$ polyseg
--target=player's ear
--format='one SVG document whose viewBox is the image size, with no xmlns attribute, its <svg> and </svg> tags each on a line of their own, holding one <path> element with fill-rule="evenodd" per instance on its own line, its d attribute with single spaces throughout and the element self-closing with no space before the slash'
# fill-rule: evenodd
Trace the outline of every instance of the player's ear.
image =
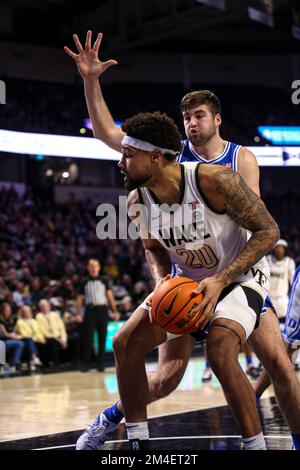
<svg viewBox="0 0 300 470">
<path fill-rule="evenodd" d="M 222 119 L 220 114 L 218 112 L 215 117 L 215 122 L 217 126 L 220 126 L 222 122 Z"/>
<path fill-rule="evenodd" d="M 151 154 L 151 160 L 152 162 L 157 164 L 158 163 L 160 158 L 163 157 L 161 151 L 159 149 L 155 149 Z"/>
</svg>

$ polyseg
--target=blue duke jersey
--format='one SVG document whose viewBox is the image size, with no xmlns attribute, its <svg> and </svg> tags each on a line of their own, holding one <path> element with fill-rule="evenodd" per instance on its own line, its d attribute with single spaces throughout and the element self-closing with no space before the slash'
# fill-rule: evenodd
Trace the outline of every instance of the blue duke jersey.
<svg viewBox="0 0 300 470">
<path fill-rule="evenodd" d="M 198 162 L 212 164 L 217 164 L 226 166 L 230 168 L 235 171 L 237 171 L 238 163 L 238 153 L 241 146 L 231 142 L 226 142 L 224 151 L 218 156 L 211 160 L 207 160 L 202 156 L 197 153 L 188 139 L 183 141 L 183 146 L 182 151 L 177 160 L 179 163 L 188 162 Z"/>
<path fill-rule="evenodd" d="M 295 272 L 292 286 L 290 295 L 286 317 L 285 328 L 283 334 L 283 338 L 287 343 L 292 344 L 295 342 L 300 342 L 300 268 L 299 266 Z"/>
<path fill-rule="evenodd" d="M 209 206 L 201 192 L 198 180 L 198 171 L 200 163 L 183 163 L 181 167 L 181 201 L 174 209 L 171 216 L 159 203 L 152 192 L 146 188 L 140 188 L 139 192 L 148 213 L 148 229 L 151 235 L 159 241 L 167 250 L 173 264 L 177 266 L 177 274 L 189 277 L 197 281 L 213 275 L 226 267 L 235 259 L 245 246 L 249 237 L 248 232 L 237 224 L 226 214 L 220 214 L 213 211 Z M 246 273 L 235 280 L 241 284 L 253 281 L 251 286 L 265 299 L 269 284 L 269 265 L 264 257 Z"/>
</svg>

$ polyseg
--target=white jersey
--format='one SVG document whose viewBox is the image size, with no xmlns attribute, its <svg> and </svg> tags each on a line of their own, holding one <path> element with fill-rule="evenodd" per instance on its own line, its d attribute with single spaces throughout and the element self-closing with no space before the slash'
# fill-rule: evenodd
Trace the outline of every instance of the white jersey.
<svg viewBox="0 0 300 470">
<path fill-rule="evenodd" d="M 189 277 L 195 280 L 199 281 L 224 269 L 235 259 L 245 246 L 249 237 L 247 231 L 238 225 L 225 213 L 220 214 L 210 208 L 198 184 L 198 169 L 199 163 L 181 164 L 181 197 L 180 204 L 172 217 L 164 210 L 152 192 L 146 188 L 140 188 L 140 194 L 147 209 L 148 215 L 148 230 L 168 251 L 171 260 L 178 268 L 178 274 Z M 261 291 L 261 286 L 268 289 L 269 279 L 269 269 L 267 261 L 263 258 L 247 272 L 239 277 L 236 282 L 246 282 L 251 278 L 257 281 L 257 290 Z"/>
<path fill-rule="evenodd" d="M 272 299 L 275 299 L 281 297 L 285 297 L 288 295 L 289 289 L 292 284 L 295 271 L 295 262 L 291 257 L 285 256 L 282 261 L 277 261 L 273 255 L 269 255 L 267 258 L 269 263 L 270 269 L 270 277 L 271 275 L 270 284 L 270 290 L 269 294 Z"/>
</svg>

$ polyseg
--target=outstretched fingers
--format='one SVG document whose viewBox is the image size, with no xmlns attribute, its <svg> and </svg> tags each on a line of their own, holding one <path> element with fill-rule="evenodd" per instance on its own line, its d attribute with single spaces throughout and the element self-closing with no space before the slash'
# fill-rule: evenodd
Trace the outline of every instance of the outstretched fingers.
<svg viewBox="0 0 300 470">
<path fill-rule="evenodd" d="M 90 50 L 91 48 L 92 32 L 93 31 L 89 30 L 87 32 L 85 46 L 85 50 Z"/>
<path fill-rule="evenodd" d="M 83 50 L 83 48 L 77 34 L 74 34 L 73 37 L 75 44 L 79 53 L 81 53 Z"/>
<path fill-rule="evenodd" d="M 64 50 L 71 58 L 75 59 L 77 58 L 77 54 L 75 53 L 66 46 L 65 45 Z"/>
<path fill-rule="evenodd" d="M 98 33 L 96 40 L 93 46 L 92 50 L 98 54 L 100 45 L 101 45 L 101 40 L 102 42 L 103 35 L 102 33 Z"/>
</svg>

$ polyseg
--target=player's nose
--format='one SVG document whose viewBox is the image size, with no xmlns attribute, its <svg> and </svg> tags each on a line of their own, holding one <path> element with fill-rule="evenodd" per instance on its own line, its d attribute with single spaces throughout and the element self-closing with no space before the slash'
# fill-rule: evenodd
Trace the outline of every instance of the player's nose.
<svg viewBox="0 0 300 470">
<path fill-rule="evenodd" d="M 195 127 L 197 124 L 197 120 L 193 115 L 190 119 L 190 124 L 189 122 L 190 127 Z"/>
<path fill-rule="evenodd" d="M 122 156 L 118 163 L 118 167 L 121 169 L 124 169 L 125 168 L 125 164 L 124 157 Z"/>
</svg>

